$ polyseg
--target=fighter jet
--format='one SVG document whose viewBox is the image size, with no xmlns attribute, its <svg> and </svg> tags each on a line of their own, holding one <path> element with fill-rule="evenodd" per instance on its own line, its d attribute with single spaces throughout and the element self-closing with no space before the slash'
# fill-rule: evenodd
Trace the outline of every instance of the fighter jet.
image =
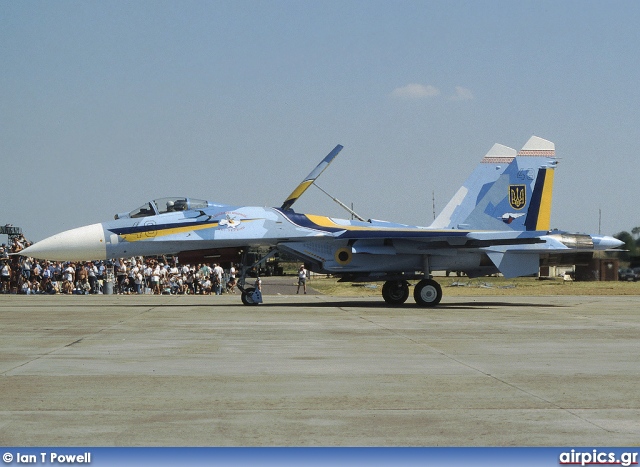
<svg viewBox="0 0 640 467">
<path fill-rule="evenodd" d="M 382 281 L 382 297 L 390 305 L 402 305 L 410 295 L 410 281 L 416 281 L 413 296 L 419 306 L 434 307 L 442 300 L 442 289 L 432 276 L 433 271 L 458 271 L 472 277 L 501 273 L 508 278 L 536 274 L 541 265 L 575 264 L 590 259 L 594 251 L 618 248 L 622 242 L 610 236 L 577 234 L 550 229 L 552 190 L 556 165 L 555 144 L 534 135 L 519 152 L 498 144 L 493 146 L 467 180 L 430 226 L 422 227 L 375 220 L 350 220 L 294 212 L 292 205 L 328 166 L 343 148 L 338 144 L 278 208 L 229 205 L 184 197 L 155 199 L 130 212 L 116 215 L 115 220 L 72 229 L 45 239 L 22 251 L 22 255 L 51 260 L 92 260 L 153 255 L 177 255 L 179 259 L 221 256 L 234 257 L 255 247 L 268 247 L 268 253 L 254 262 L 247 261 L 244 254 L 242 274 L 238 282 L 244 304 L 254 305 L 262 300 L 253 288 L 245 286 L 247 271 L 279 252 L 284 252 L 302 261 L 310 271 L 338 276 L 342 282 Z"/>
</svg>

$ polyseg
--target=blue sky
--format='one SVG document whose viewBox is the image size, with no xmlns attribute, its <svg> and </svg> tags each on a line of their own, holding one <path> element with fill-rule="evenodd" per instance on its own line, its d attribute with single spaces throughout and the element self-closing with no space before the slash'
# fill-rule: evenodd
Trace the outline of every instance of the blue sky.
<svg viewBox="0 0 640 467">
<path fill-rule="evenodd" d="M 575 1 L 269 1 L 44 1 L 0 2 L 0 158 L 2 162 L 0 223 L 21 226 L 29 239 L 38 240 L 65 229 L 111 219 L 116 212 L 128 211 L 153 198 L 185 195 L 229 204 L 279 206 L 295 186 L 338 143 L 346 147 L 317 183 L 365 217 L 427 226 L 433 219 L 432 192 L 438 213 L 482 157 L 497 142 L 519 150 L 532 134 L 554 141 L 560 162 L 555 179 L 552 227 L 597 234 L 600 208 L 604 235 L 639 226 L 637 134 L 640 123 L 640 61 L 636 60 L 640 44 L 640 3 Z M 313 186 L 295 205 L 297 211 L 344 217 L 349 215 Z"/>
</svg>

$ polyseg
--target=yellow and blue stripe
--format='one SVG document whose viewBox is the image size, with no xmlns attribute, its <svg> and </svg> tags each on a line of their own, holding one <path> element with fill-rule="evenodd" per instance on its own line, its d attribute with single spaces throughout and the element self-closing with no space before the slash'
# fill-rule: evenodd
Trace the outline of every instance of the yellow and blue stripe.
<svg viewBox="0 0 640 467">
<path fill-rule="evenodd" d="M 525 223 L 526 230 L 535 231 L 550 230 L 550 220 L 552 200 L 552 194 L 554 178 L 554 168 L 542 168 L 539 169 Z"/>
</svg>

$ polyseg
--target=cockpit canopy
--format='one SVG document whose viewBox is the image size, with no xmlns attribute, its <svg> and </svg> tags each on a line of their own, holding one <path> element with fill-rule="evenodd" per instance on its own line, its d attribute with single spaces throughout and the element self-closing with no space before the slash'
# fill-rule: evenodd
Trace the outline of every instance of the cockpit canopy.
<svg viewBox="0 0 640 467">
<path fill-rule="evenodd" d="M 115 219 L 130 218 L 139 218 L 172 212 L 185 211 L 195 209 L 202 209 L 215 205 L 205 200 L 182 197 L 167 197 L 151 201 L 128 213 L 120 213 L 115 215 Z"/>
</svg>

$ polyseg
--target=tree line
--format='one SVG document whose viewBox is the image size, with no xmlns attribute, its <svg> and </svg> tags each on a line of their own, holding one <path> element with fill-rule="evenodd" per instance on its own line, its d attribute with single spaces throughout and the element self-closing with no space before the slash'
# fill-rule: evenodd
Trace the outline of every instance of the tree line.
<svg viewBox="0 0 640 467">
<path fill-rule="evenodd" d="M 629 251 L 627 251 L 620 253 L 620 259 L 624 260 L 628 260 L 634 256 L 640 256 L 640 226 L 632 228 L 631 232 L 625 231 L 620 232 L 614 235 L 614 237 L 624 242 L 624 249 Z"/>
</svg>

